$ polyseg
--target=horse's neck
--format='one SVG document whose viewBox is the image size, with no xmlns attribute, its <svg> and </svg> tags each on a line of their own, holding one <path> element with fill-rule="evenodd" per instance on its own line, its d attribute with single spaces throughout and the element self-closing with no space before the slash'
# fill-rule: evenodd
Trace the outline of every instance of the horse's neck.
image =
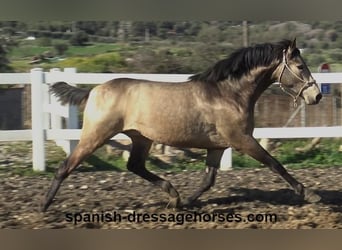
<svg viewBox="0 0 342 250">
<path fill-rule="evenodd" d="M 250 109 L 254 109 L 255 104 L 261 95 L 274 81 L 273 76 L 272 78 L 273 71 L 268 70 L 266 69 L 255 71 L 250 74 L 244 76 L 238 80 L 227 80 L 221 83 L 224 87 L 226 91 L 235 93 L 245 100 L 241 100 L 246 104 L 246 108 Z"/>
<path fill-rule="evenodd" d="M 256 82 L 256 85 L 255 90 L 252 96 L 251 97 L 251 101 L 255 102 L 253 103 L 255 104 L 258 100 L 262 94 L 266 89 L 270 87 L 270 85 L 275 81 L 271 81 L 269 78 L 258 82 Z"/>
<path fill-rule="evenodd" d="M 271 84 L 275 82 L 274 76 L 273 71 L 274 73 L 274 67 L 265 67 L 265 68 L 257 70 L 255 70 L 254 74 L 252 74 L 248 75 L 245 79 L 246 89 L 248 89 L 249 93 L 250 93 L 249 98 L 250 105 L 254 106 L 262 94 Z"/>
</svg>

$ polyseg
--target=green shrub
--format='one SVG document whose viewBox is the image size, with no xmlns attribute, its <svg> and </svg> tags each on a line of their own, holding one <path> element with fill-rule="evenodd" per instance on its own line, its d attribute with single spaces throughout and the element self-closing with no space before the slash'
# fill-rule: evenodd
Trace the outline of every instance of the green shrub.
<svg viewBox="0 0 342 250">
<path fill-rule="evenodd" d="M 119 54 L 115 52 L 110 53 L 102 54 L 91 57 L 74 57 L 60 62 L 56 65 L 61 68 L 68 67 L 73 67 L 77 68 L 78 72 L 85 72 L 102 73 L 117 72 L 121 68 L 125 66 L 125 62 Z"/>
<path fill-rule="evenodd" d="M 65 43 L 62 42 L 54 44 L 54 48 L 56 51 L 58 55 L 64 55 L 64 54 L 68 49 L 68 45 Z"/>
<path fill-rule="evenodd" d="M 41 37 L 43 38 L 39 38 L 37 42 L 38 45 L 44 47 L 52 46 L 51 45 L 51 39 L 48 37 Z"/>
<path fill-rule="evenodd" d="M 78 31 L 80 32 L 77 32 L 71 36 L 70 40 L 70 44 L 74 46 L 83 46 L 89 41 L 89 37 L 87 33 L 83 31 Z"/>
</svg>

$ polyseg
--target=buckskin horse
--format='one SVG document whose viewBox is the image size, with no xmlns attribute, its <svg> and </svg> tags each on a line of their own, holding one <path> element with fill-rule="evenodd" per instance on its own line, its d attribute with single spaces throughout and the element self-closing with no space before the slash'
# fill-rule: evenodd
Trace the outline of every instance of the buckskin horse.
<svg viewBox="0 0 342 250">
<path fill-rule="evenodd" d="M 168 207 L 179 207 L 189 205 L 214 184 L 221 157 L 225 149 L 231 147 L 252 157 L 267 166 L 289 183 L 296 193 L 309 202 L 316 202 L 320 200 L 319 196 L 306 188 L 292 176 L 286 170 L 280 163 L 261 147 L 253 136 L 254 122 L 254 106 L 261 94 L 274 82 L 278 82 L 281 89 L 292 97 L 295 104 L 300 96 L 307 105 L 318 104 L 322 96 L 318 87 L 302 57 L 294 39 L 281 41 L 276 43 L 266 43 L 239 49 L 232 53 L 228 58 L 219 61 L 206 71 L 191 76 L 188 81 L 179 83 L 170 83 L 124 78 L 111 80 L 90 90 L 73 87 L 64 82 L 52 84 L 51 91 L 64 104 L 81 105 L 85 104 L 82 130 L 79 142 L 72 153 L 61 163 L 54 176 L 51 186 L 41 204 L 41 210 L 46 211 L 64 179 L 87 157 L 117 133 L 123 133 L 132 139 L 131 153 L 127 165 L 127 169 L 159 187 L 169 195 Z M 146 169 L 145 162 L 153 141 L 171 146 L 207 149 L 206 170 L 200 187 L 188 198 L 181 200 L 177 190 L 167 181 Z"/>
</svg>

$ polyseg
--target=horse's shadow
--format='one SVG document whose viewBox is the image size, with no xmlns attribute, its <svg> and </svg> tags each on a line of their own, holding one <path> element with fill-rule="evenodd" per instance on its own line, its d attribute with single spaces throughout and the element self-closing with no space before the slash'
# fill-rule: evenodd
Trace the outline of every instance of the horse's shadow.
<svg viewBox="0 0 342 250">
<path fill-rule="evenodd" d="M 306 204 L 310 204 L 301 197 L 295 194 L 293 190 L 289 189 L 282 189 L 271 191 L 267 190 L 242 188 L 230 188 L 231 193 L 235 194 L 231 196 L 225 197 L 212 198 L 205 201 L 198 201 L 200 206 L 204 206 L 210 204 L 227 205 L 235 203 L 248 202 L 256 202 L 256 201 L 268 203 L 274 205 L 279 205 L 300 206 Z M 331 206 L 333 210 L 336 210 L 336 212 L 342 212 L 342 191 L 332 190 L 312 190 L 322 198 L 317 204 L 323 204 Z"/>
<path fill-rule="evenodd" d="M 236 204 L 247 202 L 261 202 L 268 203 L 274 205 L 303 206 L 301 205 L 310 204 L 303 199 L 303 198 L 295 194 L 293 190 L 289 189 L 283 189 L 268 191 L 270 190 L 263 190 L 255 188 L 251 189 L 247 188 L 230 188 L 229 190 L 232 195 L 223 197 L 212 198 L 206 199 L 203 198 L 194 202 L 192 205 L 184 207 L 185 210 L 190 209 L 204 207 L 208 205 L 213 205 L 215 204 L 221 206 Z M 312 190 L 321 197 L 321 200 L 317 203 L 331 206 L 332 211 L 337 212 L 342 212 L 342 191 L 338 190 Z M 149 207 L 163 205 L 159 202 L 160 203 L 150 204 Z"/>
</svg>

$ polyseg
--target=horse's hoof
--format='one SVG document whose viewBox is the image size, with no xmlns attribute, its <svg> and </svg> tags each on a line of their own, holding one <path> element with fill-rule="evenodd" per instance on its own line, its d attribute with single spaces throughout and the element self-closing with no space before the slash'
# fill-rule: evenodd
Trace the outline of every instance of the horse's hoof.
<svg viewBox="0 0 342 250">
<path fill-rule="evenodd" d="M 321 197 L 313 192 L 313 191 L 306 189 L 305 189 L 304 193 L 304 197 L 305 201 L 306 201 L 310 203 L 316 203 L 320 201 L 321 199 Z"/>
<path fill-rule="evenodd" d="M 181 205 L 182 206 L 186 207 L 191 205 L 192 204 L 194 200 L 189 198 L 185 198 L 187 199 L 182 200 Z"/>
<path fill-rule="evenodd" d="M 180 204 L 180 198 L 178 197 L 170 197 L 169 200 L 168 204 L 166 206 L 167 209 L 174 208 L 178 208 Z"/>
</svg>

